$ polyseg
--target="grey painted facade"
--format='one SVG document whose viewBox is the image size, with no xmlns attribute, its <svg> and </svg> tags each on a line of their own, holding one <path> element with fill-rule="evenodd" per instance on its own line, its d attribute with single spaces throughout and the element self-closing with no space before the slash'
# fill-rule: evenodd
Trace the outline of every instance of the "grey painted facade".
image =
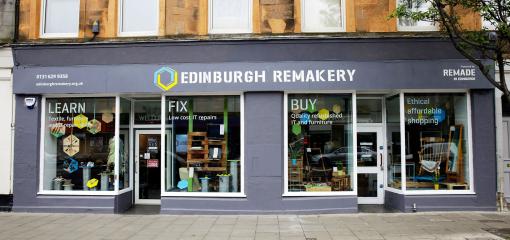
<svg viewBox="0 0 510 240">
<path fill-rule="evenodd" d="M 16 46 L 15 59 L 19 71 L 33 67 L 51 67 L 56 69 L 76 66 L 96 65 L 149 64 L 206 63 L 216 62 L 220 63 L 243 62 L 308 61 L 402 61 L 418 61 L 463 59 L 445 39 L 378 39 L 355 40 L 330 39 L 326 40 L 237 41 L 223 42 L 108 44 L 69 46 Z M 284 147 L 283 104 L 284 89 L 269 91 L 238 89 L 244 93 L 244 144 L 245 198 L 162 197 L 161 213 L 228 213 L 232 214 L 249 213 L 321 213 L 357 212 L 357 196 L 299 197 L 283 197 Z M 122 212 L 132 204 L 132 191 L 118 196 L 64 196 L 38 195 L 40 130 L 40 105 L 31 110 L 23 105 L 24 96 L 36 96 L 40 101 L 41 93 L 34 92 L 30 95 L 18 91 L 16 111 L 16 128 L 14 164 L 14 211 L 74 212 L 80 211 L 101 212 Z M 465 85 L 463 89 L 471 89 L 472 126 L 475 191 L 475 195 L 441 195 L 413 196 L 386 192 L 386 206 L 410 212 L 415 202 L 419 210 L 495 210 L 496 176 L 495 157 L 494 104 L 493 90 L 487 85 Z M 435 89 L 425 82 L 416 84 L 416 88 Z M 14 81 L 24 81 L 26 75 L 15 73 Z M 332 90 L 358 90 L 355 86 L 329 89 Z M 373 89 L 386 89 L 384 82 L 378 82 Z M 393 69 L 389 66 L 383 74 L 392 74 Z M 449 88 L 442 85 L 436 88 Z M 411 75 L 408 81 L 414 81 Z"/>
</svg>

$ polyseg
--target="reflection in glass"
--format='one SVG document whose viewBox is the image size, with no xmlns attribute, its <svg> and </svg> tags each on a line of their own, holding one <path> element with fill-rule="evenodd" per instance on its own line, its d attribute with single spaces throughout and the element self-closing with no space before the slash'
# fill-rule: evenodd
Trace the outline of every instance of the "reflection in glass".
<svg viewBox="0 0 510 240">
<path fill-rule="evenodd" d="M 377 174 L 363 173 L 365 174 L 357 174 L 358 192 L 358 197 L 377 197 L 378 184 L 377 183 Z"/>
<path fill-rule="evenodd" d="M 303 30 L 308 32 L 321 31 L 339 31 L 343 26 L 341 14 L 341 0 L 304 0 L 303 3 L 304 14 L 303 21 Z"/>
<path fill-rule="evenodd" d="M 289 94 L 288 100 L 288 191 L 293 192 L 305 191 L 310 192 L 347 191 L 352 190 L 351 184 L 352 166 L 352 105 L 351 95 L 333 94 Z"/>
<path fill-rule="evenodd" d="M 401 146 L 400 133 L 401 135 L 400 126 L 400 99 L 399 95 L 395 95 L 390 97 L 386 98 L 386 123 L 387 127 L 386 132 L 387 144 L 388 148 L 387 153 L 387 172 L 388 170 L 387 179 L 387 185 L 392 188 L 401 189 L 401 171 L 402 173 L 401 164 Z"/>
</svg>

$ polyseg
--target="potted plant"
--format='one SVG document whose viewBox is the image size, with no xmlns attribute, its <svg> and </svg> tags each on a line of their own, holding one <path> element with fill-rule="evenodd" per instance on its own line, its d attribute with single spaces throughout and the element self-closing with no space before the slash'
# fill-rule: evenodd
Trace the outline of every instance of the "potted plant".
<svg viewBox="0 0 510 240">
<path fill-rule="evenodd" d="M 434 172 L 433 181 L 434 186 L 434 190 L 439 190 L 439 167 L 438 170 Z"/>
<path fill-rule="evenodd" d="M 216 175 L 219 177 L 219 192 L 229 192 L 230 178 L 231 175 L 227 173 L 222 173 L 224 174 L 220 174 Z"/>
<path fill-rule="evenodd" d="M 65 179 L 61 176 L 57 176 L 59 177 L 55 177 L 52 181 L 53 181 L 53 189 L 56 190 L 61 190 L 62 186 L 62 182 L 63 183 Z"/>
</svg>

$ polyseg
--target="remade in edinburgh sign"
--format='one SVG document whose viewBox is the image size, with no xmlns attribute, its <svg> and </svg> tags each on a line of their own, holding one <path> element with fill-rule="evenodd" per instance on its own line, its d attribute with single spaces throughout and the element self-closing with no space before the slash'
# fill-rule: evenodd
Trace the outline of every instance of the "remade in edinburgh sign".
<svg viewBox="0 0 510 240">
<path fill-rule="evenodd" d="M 331 61 L 285 62 L 246 62 L 224 63 L 195 63 L 162 65 L 150 64 L 108 65 L 52 67 L 33 67 L 17 66 L 14 70 L 14 92 L 18 94 L 71 93 L 150 93 L 173 92 L 223 92 L 248 91 L 350 90 L 414 89 L 456 89 L 493 88 L 475 66 L 466 60 L 403 61 L 363 62 Z"/>
</svg>

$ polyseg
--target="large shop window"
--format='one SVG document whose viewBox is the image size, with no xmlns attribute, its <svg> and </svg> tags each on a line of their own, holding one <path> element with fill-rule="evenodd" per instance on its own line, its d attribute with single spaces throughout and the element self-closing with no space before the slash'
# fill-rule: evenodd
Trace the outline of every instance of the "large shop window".
<svg viewBox="0 0 510 240">
<path fill-rule="evenodd" d="M 42 186 L 44 190 L 85 191 L 114 191 L 115 149 L 115 98 L 46 98 L 44 117 L 44 145 Z M 125 172 L 121 176 L 121 183 L 127 184 L 126 177 L 128 177 L 126 164 L 122 164 Z M 122 147 L 122 155 L 126 156 L 127 151 Z M 126 145 L 119 140 L 121 146 Z"/>
<path fill-rule="evenodd" d="M 287 159 L 288 173 L 288 192 L 313 192 L 352 191 L 353 159 L 353 149 L 352 96 L 348 94 L 288 94 L 288 155 Z"/>
<path fill-rule="evenodd" d="M 208 193 L 212 192 L 231 193 L 241 192 L 241 129 L 240 96 L 196 96 L 192 97 L 166 97 L 166 137 L 165 192 L 197 192 Z"/>
<path fill-rule="evenodd" d="M 41 22 L 42 26 L 41 29 L 41 37 L 78 37 L 79 21 L 79 15 L 80 0 L 43 0 L 43 12 Z"/>
<path fill-rule="evenodd" d="M 159 0 L 120 0 L 120 12 L 119 16 L 120 16 L 119 26 L 120 36 L 143 36 L 156 35 L 158 34 L 159 20 Z"/>
<path fill-rule="evenodd" d="M 301 0 L 302 6 L 302 32 L 340 32 L 345 30 L 345 27 L 343 13 L 344 0 Z"/>
<path fill-rule="evenodd" d="M 209 32 L 214 34 L 218 33 L 252 33 L 251 18 L 252 14 L 251 13 L 252 0 L 209 0 Z"/>
<path fill-rule="evenodd" d="M 415 21 L 409 18 L 404 18 L 402 17 L 397 19 L 398 25 L 397 23 L 398 31 L 439 31 L 438 26 L 432 22 L 428 21 Z M 425 12 L 431 7 L 431 3 L 427 1 L 423 0 L 397 0 L 397 6 L 404 5 L 408 9 L 412 11 L 420 11 Z"/>
<path fill-rule="evenodd" d="M 406 178 L 406 190 L 469 190 L 469 166 L 468 121 L 467 96 L 463 93 L 448 93 L 446 94 L 405 94 L 404 101 L 405 120 Z"/>
</svg>

